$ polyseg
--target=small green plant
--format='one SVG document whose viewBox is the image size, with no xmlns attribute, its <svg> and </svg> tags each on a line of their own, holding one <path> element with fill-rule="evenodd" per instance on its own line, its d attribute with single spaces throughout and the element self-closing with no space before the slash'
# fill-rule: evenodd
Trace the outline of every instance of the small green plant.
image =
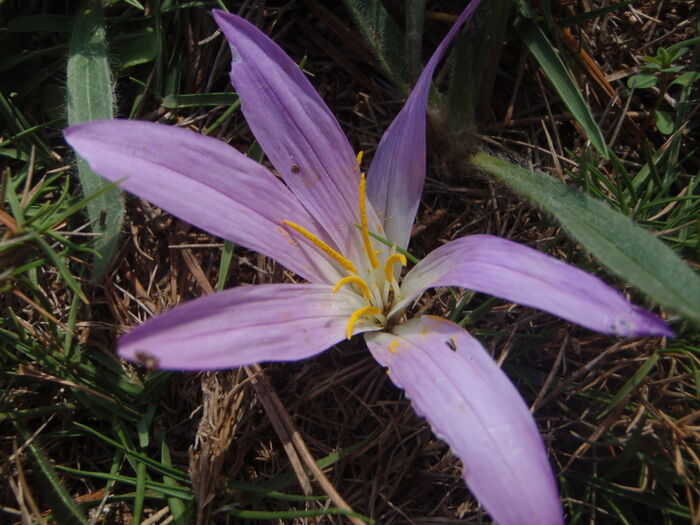
<svg viewBox="0 0 700 525">
<path fill-rule="evenodd" d="M 687 65 L 676 62 L 690 50 L 696 39 L 691 39 L 673 45 L 667 48 L 660 47 L 655 56 L 641 56 L 643 62 L 640 73 L 630 76 L 627 83 L 630 89 L 649 89 L 658 86 L 658 95 L 653 109 L 654 121 L 657 130 L 663 134 L 668 135 L 674 132 L 674 119 L 668 111 L 661 109 L 664 99 L 671 87 L 675 85 L 688 86 L 700 78 L 700 71 L 687 71 Z"/>
</svg>

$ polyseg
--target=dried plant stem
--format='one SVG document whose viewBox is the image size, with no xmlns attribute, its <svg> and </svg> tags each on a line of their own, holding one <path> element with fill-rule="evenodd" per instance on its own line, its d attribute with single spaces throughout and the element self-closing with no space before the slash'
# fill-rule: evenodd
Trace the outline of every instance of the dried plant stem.
<svg viewBox="0 0 700 525">
<path fill-rule="evenodd" d="M 291 438 L 291 442 L 296 450 L 294 456 L 298 455 L 317 481 L 322 489 L 336 506 L 345 510 L 352 511 L 350 506 L 337 491 L 316 463 L 300 434 L 296 429 L 287 411 L 263 370 L 258 364 L 245 368 L 252 381 L 257 394 L 271 419 L 273 425 L 279 436 L 277 424 L 281 423 L 285 434 Z M 351 516 L 347 518 L 355 525 L 366 525 L 363 521 Z M 304 478 L 308 480 L 304 471 Z M 285 451 L 288 448 L 285 442 Z"/>
<path fill-rule="evenodd" d="M 308 477 L 291 439 L 290 433 L 287 429 L 288 425 L 285 425 L 276 406 L 272 400 L 273 397 L 278 399 L 276 394 L 258 364 L 254 366 L 245 368 L 258 397 L 264 408 L 268 416 L 275 431 L 282 442 L 283 447 L 305 495 L 312 495 L 312 490 L 311 483 Z"/>
</svg>

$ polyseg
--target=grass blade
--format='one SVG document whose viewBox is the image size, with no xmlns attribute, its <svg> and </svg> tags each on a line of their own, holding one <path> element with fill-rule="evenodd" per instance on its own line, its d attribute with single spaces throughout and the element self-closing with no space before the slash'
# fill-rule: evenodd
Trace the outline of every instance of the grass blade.
<svg viewBox="0 0 700 525">
<path fill-rule="evenodd" d="M 605 416 L 618 406 L 618 404 L 624 401 L 627 397 L 649 374 L 659 359 L 660 355 L 656 353 L 646 360 L 632 377 L 623 385 L 609 404 L 597 417 L 598 420 L 602 420 Z"/>
<path fill-rule="evenodd" d="M 533 202 L 556 219 L 569 234 L 589 251 L 611 272 L 638 288 L 666 308 L 679 313 L 700 326 L 700 278 L 665 244 L 634 223 L 627 217 L 613 210 L 606 204 L 552 178 L 514 165 L 483 153 L 477 153 L 471 160 L 478 166 Z"/>
<path fill-rule="evenodd" d="M 520 17 L 515 23 L 515 27 L 527 47 L 537 61 L 552 85 L 568 109 L 584 130 L 588 138 L 602 157 L 608 159 L 608 149 L 603 135 L 589 108 L 574 81 L 549 41 L 538 25 L 532 20 Z"/>
<path fill-rule="evenodd" d="M 93 120 L 114 118 L 114 96 L 107 52 L 106 34 L 99 0 L 85 0 L 76 15 L 70 47 L 67 68 L 67 110 L 70 125 Z M 95 262 L 92 274 L 93 280 L 98 280 L 107 270 L 115 250 L 124 215 L 124 203 L 119 189 L 113 188 L 100 197 L 90 202 L 87 207 L 88 216 L 92 223 L 93 232 L 101 234 L 95 242 L 95 248 L 100 256 Z M 77 157 L 78 173 L 84 195 L 93 194 L 108 183 L 94 173 L 83 159 Z"/>
<path fill-rule="evenodd" d="M 186 508 L 181 499 L 174 497 L 168 497 L 168 503 L 173 520 L 176 525 L 186 525 L 190 521 L 187 516 Z M 169 449 L 165 440 L 164 433 L 161 433 L 158 438 L 161 440 L 161 459 L 164 465 L 172 468 Z M 165 475 L 163 477 L 163 484 L 170 488 L 176 489 L 180 487 L 176 480 L 169 476 Z"/>
</svg>

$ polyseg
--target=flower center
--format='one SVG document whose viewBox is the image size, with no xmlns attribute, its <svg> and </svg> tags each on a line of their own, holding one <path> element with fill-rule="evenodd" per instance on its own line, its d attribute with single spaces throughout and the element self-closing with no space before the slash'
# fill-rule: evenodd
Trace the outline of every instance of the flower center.
<svg viewBox="0 0 700 525">
<path fill-rule="evenodd" d="M 368 260 L 363 264 L 357 264 L 361 268 L 369 267 L 366 277 L 360 275 L 356 266 L 353 262 L 303 227 L 285 219 L 283 223 L 309 241 L 318 249 L 339 266 L 346 275 L 337 281 L 333 289 L 334 293 L 347 285 L 362 298 L 364 305 L 353 312 L 348 321 L 346 329 L 346 338 L 351 339 L 355 323 L 371 321 L 385 327 L 387 323 L 386 315 L 396 300 L 400 298 L 400 289 L 394 271 L 396 263 L 406 267 L 407 261 L 405 256 L 396 252 L 394 246 L 389 255 L 383 254 L 383 265 L 379 259 L 384 252 L 380 250 L 375 250 L 370 235 L 367 216 L 366 179 L 365 174 L 361 173 L 359 188 L 360 229 L 364 254 Z M 362 159 L 362 151 L 358 156 L 358 166 Z"/>
</svg>

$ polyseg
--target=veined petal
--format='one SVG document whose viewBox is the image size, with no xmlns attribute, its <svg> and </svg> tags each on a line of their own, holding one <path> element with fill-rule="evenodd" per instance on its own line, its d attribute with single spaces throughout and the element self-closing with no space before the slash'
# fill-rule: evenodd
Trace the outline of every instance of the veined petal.
<svg viewBox="0 0 700 525">
<path fill-rule="evenodd" d="M 402 284 L 403 299 L 396 310 L 403 307 L 418 294 L 429 287 L 455 286 L 482 292 L 543 310 L 598 332 L 623 336 L 644 335 L 673 336 L 673 332 L 661 319 L 629 302 L 625 297 L 598 278 L 581 270 L 526 246 L 494 236 L 486 235 L 474 235 L 452 241 L 433 251 L 407 274 Z"/>
<path fill-rule="evenodd" d="M 367 180 L 368 198 L 372 203 L 384 227 L 386 237 L 403 249 L 408 246 L 412 226 L 419 204 L 424 183 L 426 167 L 426 114 L 430 84 L 436 67 L 461 26 L 474 12 L 481 0 L 472 0 L 437 48 L 427 64 L 403 108 L 382 137 L 369 170 Z"/>
<path fill-rule="evenodd" d="M 354 311 L 363 306 L 359 295 L 341 290 L 333 294 L 331 286 L 308 284 L 269 284 L 238 287 L 190 301 L 152 319 L 119 338 L 118 352 L 121 357 L 137 361 L 154 361 L 158 368 L 176 370 L 208 370 L 237 367 L 265 361 L 294 361 L 315 355 L 344 339 L 348 320 Z M 362 319 L 355 324 L 354 334 L 378 328 L 368 320 Z"/>
<path fill-rule="evenodd" d="M 314 235 L 327 240 L 327 236 L 317 228 L 314 221 L 285 185 L 265 168 L 221 141 L 180 128 L 147 122 L 120 120 L 92 121 L 73 126 L 65 131 L 66 140 L 84 158 L 97 173 L 142 198 L 150 201 L 172 214 L 213 234 L 235 242 L 276 259 L 292 271 L 312 282 L 334 283 L 339 275 L 326 260 L 306 244 L 294 241 L 283 226 L 283 219 L 305 225 Z"/>
<path fill-rule="evenodd" d="M 385 332 L 368 333 L 364 336 L 373 356 L 388 369 L 389 376 L 396 385 L 405 390 L 417 413 L 427 419 L 436 434 L 447 442 L 464 464 L 464 479 L 473 493 L 499 525 L 552 525 L 564 523 L 556 485 L 537 426 L 517 390 L 476 339 L 455 324 L 439 317 L 423 316 L 396 327 L 393 334 Z"/>
<path fill-rule="evenodd" d="M 359 224 L 358 193 L 360 174 L 355 154 L 335 118 L 302 72 L 280 47 L 253 25 L 240 17 L 215 9 L 213 15 L 230 44 L 232 56 L 231 81 L 240 97 L 243 113 L 253 133 L 270 160 L 294 194 L 327 232 L 344 254 L 351 255 L 361 248 L 358 232 L 352 224 Z M 377 224 L 376 215 L 370 206 L 368 212 L 370 224 Z"/>
</svg>

